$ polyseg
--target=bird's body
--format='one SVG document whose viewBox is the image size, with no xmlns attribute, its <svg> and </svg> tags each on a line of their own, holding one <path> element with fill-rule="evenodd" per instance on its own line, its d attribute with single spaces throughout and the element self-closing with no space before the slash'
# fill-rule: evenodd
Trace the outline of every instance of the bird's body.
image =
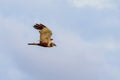
<svg viewBox="0 0 120 80">
<path fill-rule="evenodd" d="M 35 29 L 39 30 L 40 35 L 40 39 L 39 43 L 30 43 L 27 45 L 36 45 L 46 47 L 52 47 L 57 45 L 51 41 L 54 40 L 50 37 L 52 37 L 52 31 L 42 24 L 37 24 L 33 26 Z"/>
</svg>

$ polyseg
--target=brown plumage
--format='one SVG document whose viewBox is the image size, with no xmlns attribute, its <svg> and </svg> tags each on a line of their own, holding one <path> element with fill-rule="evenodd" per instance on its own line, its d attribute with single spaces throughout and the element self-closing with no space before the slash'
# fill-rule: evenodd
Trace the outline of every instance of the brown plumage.
<svg viewBox="0 0 120 80">
<path fill-rule="evenodd" d="M 40 24 L 35 24 L 33 27 L 38 30 L 39 30 L 40 35 L 40 39 L 39 43 L 28 43 L 28 45 L 36 45 L 46 47 L 52 47 L 57 45 L 51 41 L 54 40 L 50 37 L 52 37 L 52 31 L 45 26 L 46 25 Z"/>
</svg>

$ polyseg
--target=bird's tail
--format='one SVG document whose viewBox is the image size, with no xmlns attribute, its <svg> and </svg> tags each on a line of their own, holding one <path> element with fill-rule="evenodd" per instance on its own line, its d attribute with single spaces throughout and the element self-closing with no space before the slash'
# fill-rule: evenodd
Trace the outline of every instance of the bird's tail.
<svg viewBox="0 0 120 80">
<path fill-rule="evenodd" d="M 28 45 L 39 45 L 41 43 L 28 43 Z"/>
</svg>

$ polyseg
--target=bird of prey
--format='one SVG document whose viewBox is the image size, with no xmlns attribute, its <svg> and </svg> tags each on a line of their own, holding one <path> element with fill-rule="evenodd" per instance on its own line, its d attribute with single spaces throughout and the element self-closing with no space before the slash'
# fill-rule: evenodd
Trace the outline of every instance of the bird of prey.
<svg viewBox="0 0 120 80">
<path fill-rule="evenodd" d="M 39 30 L 40 35 L 40 39 L 39 43 L 28 43 L 28 45 L 36 45 L 44 47 L 52 47 L 57 45 L 51 41 L 54 39 L 51 38 L 52 34 L 52 31 L 45 26 L 46 25 L 40 24 L 35 24 L 33 27 L 38 30 Z"/>
</svg>

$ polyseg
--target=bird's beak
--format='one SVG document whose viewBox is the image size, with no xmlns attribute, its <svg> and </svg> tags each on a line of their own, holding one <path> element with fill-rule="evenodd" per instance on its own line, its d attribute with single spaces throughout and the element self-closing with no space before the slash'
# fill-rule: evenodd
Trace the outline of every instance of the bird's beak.
<svg viewBox="0 0 120 80">
<path fill-rule="evenodd" d="M 56 46 L 56 44 L 52 44 L 55 46 Z"/>
</svg>

